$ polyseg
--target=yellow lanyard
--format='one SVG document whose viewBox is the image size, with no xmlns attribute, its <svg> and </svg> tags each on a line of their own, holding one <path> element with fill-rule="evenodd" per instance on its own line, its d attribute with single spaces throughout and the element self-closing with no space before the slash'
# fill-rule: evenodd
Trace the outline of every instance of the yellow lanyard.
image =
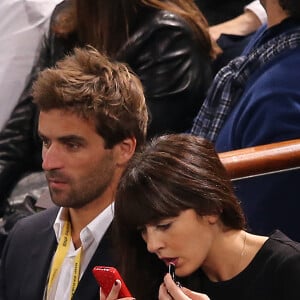
<svg viewBox="0 0 300 300">
<path fill-rule="evenodd" d="M 55 253 L 50 273 L 47 289 L 47 295 L 49 295 L 49 292 L 58 273 L 68 252 L 71 240 L 71 225 L 69 221 L 65 221 L 60 239 L 58 245 L 57 249 Z M 71 292 L 70 299 L 71 299 L 77 287 L 79 281 L 80 269 L 81 251 L 81 247 L 75 258 L 71 288 Z"/>
</svg>

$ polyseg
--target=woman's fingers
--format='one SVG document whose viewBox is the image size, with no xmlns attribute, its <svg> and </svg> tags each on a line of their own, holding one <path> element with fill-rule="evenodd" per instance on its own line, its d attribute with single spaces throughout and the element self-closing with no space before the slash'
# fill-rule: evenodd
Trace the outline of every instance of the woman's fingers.
<svg viewBox="0 0 300 300">
<path fill-rule="evenodd" d="M 206 294 L 198 293 L 192 291 L 186 288 L 184 288 L 182 289 L 185 294 L 190 298 L 188 299 L 197 300 L 210 300 L 210 299 Z"/>
<path fill-rule="evenodd" d="M 194 292 L 188 289 L 183 287 L 183 288 L 179 287 L 172 279 L 170 275 L 171 274 L 166 274 L 164 278 L 164 282 L 161 286 L 160 291 L 160 295 L 163 297 L 158 299 L 163 300 L 171 299 L 178 300 L 210 300 L 208 296 L 204 294 Z"/>
<path fill-rule="evenodd" d="M 159 295 L 158 299 L 161 300 L 169 300 L 173 299 L 171 295 L 169 293 L 165 285 L 165 283 L 162 283 L 160 286 L 159 291 Z"/>
<path fill-rule="evenodd" d="M 121 288 L 121 281 L 117 279 L 114 284 L 108 296 L 106 297 L 100 287 L 100 300 L 135 300 L 135 298 L 130 297 L 122 298 L 118 298 L 119 292 Z"/>
<path fill-rule="evenodd" d="M 185 295 L 181 289 L 172 279 L 170 274 L 166 274 L 164 278 L 164 283 L 161 285 L 159 295 L 159 300 L 171 299 L 182 300 L 188 300 L 189 298 Z"/>
</svg>

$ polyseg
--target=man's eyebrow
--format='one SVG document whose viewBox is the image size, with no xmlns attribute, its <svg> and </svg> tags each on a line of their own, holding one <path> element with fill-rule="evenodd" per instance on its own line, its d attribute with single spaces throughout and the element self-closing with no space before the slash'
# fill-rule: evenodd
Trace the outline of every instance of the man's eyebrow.
<svg viewBox="0 0 300 300">
<path fill-rule="evenodd" d="M 85 137 L 76 135 L 65 135 L 67 136 L 62 136 L 57 138 L 58 141 L 63 142 L 74 142 L 83 144 L 87 142 L 86 141 Z"/>
<path fill-rule="evenodd" d="M 85 137 L 77 135 L 69 134 L 71 135 L 60 136 L 62 137 L 57 137 L 57 140 L 61 142 L 73 142 L 82 143 L 86 143 L 86 141 Z M 39 130 L 38 135 L 41 137 L 39 138 L 44 138 L 48 139 L 48 137 L 44 134 L 42 134 Z"/>
</svg>

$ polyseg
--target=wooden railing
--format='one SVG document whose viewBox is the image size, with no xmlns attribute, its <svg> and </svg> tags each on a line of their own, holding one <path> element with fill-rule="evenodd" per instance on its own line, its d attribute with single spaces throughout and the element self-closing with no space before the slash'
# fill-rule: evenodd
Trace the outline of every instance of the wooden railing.
<svg viewBox="0 0 300 300">
<path fill-rule="evenodd" d="M 232 180 L 241 179 L 247 177 L 284 171 L 297 168 L 300 168 L 300 139 L 295 139 L 281 142 L 258 146 L 220 153 L 219 156 L 221 160 L 228 172 Z"/>
</svg>

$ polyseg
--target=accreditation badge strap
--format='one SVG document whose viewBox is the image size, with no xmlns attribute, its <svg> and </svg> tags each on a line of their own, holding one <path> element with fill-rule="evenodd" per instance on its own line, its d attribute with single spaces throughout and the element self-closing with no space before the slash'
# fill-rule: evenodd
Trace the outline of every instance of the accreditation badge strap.
<svg viewBox="0 0 300 300">
<path fill-rule="evenodd" d="M 49 292 L 53 284 L 54 280 L 58 273 L 59 269 L 60 269 L 65 258 L 68 252 L 71 240 L 71 225 L 69 221 L 65 221 L 62 231 L 61 237 L 54 257 L 50 273 L 47 290 L 47 295 L 49 295 Z M 81 247 L 78 253 L 75 258 L 74 268 L 73 272 L 71 288 L 71 293 L 70 297 L 71 299 L 77 287 L 79 281 L 80 267 L 81 251 Z"/>
</svg>

